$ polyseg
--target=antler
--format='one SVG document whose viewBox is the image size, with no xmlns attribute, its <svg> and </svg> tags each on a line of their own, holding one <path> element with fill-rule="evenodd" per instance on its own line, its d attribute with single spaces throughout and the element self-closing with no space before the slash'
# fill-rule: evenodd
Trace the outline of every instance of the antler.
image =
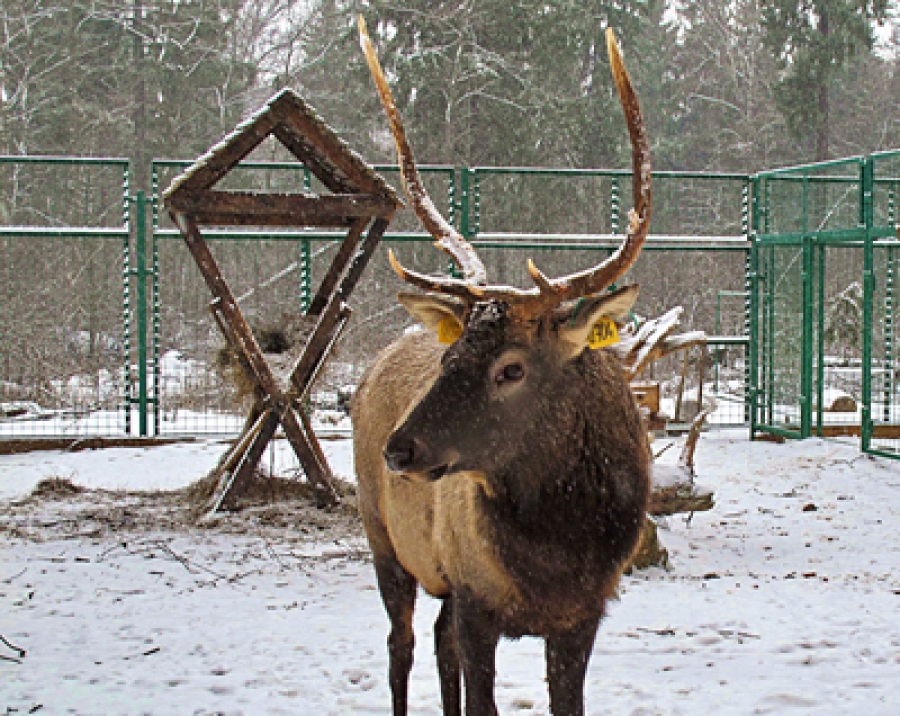
<svg viewBox="0 0 900 716">
<path fill-rule="evenodd" d="M 374 80 L 393 134 L 401 168 L 401 175 L 405 190 L 416 213 L 426 230 L 436 239 L 437 246 L 449 254 L 463 274 L 465 285 L 482 285 L 486 283 L 486 272 L 483 264 L 472 247 L 438 211 L 426 191 L 418 173 L 412 150 L 406 138 L 405 130 L 388 84 L 368 34 L 364 18 L 360 14 L 358 22 L 361 45 Z M 400 276 L 414 284 L 418 284 L 402 267 L 391 252 L 391 264 Z M 428 277 L 421 277 L 427 280 L 427 285 L 421 287 L 427 290 L 436 290 Z"/>
<path fill-rule="evenodd" d="M 649 143 L 637 98 L 631 83 L 612 29 L 606 29 L 607 46 L 613 75 L 626 118 L 632 145 L 634 208 L 630 210 L 627 234 L 621 246 L 603 262 L 591 268 L 555 279 L 548 278 L 528 259 L 528 272 L 536 286 L 528 290 L 507 286 L 486 286 L 486 272 L 474 249 L 439 213 L 422 185 L 400 116 L 366 29 L 364 19 L 359 17 L 360 41 L 394 136 L 406 192 L 422 224 L 437 241 L 437 245 L 451 256 L 463 274 L 463 279 L 429 276 L 403 267 L 391 251 L 389 256 L 392 267 L 403 280 L 426 291 L 454 295 L 470 303 L 495 297 L 519 308 L 525 315 L 534 315 L 566 301 L 599 292 L 613 283 L 626 273 L 639 254 L 648 232 L 651 204 Z"/>
</svg>

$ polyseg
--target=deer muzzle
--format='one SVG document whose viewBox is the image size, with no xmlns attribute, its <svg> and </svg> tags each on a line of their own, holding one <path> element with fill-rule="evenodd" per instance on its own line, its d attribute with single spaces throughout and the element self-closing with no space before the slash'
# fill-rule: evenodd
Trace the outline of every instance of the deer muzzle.
<svg viewBox="0 0 900 716">
<path fill-rule="evenodd" d="M 390 438 L 383 452 L 385 461 L 389 469 L 393 472 L 430 481 L 435 481 L 441 478 L 451 470 L 450 463 L 439 458 L 431 451 L 426 443 L 419 439 L 405 434 L 401 431 L 397 431 Z"/>
</svg>

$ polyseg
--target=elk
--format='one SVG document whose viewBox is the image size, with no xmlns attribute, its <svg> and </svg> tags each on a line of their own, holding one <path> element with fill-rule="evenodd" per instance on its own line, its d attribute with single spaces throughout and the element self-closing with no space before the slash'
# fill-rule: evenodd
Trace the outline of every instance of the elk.
<svg viewBox="0 0 900 716">
<path fill-rule="evenodd" d="M 443 602 L 435 626 L 435 648 L 444 714 L 459 714 L 464 701 L 468 716 L 494 715 L 495 650 L 501 637 L 539 636 L 545 639 L 550 706 L 555 716 L 584 714 L 584 679 L 599 622 L 638 541 L 648 500 L 649 456 L 644 429 L 619 361 L 607 350 L 588 347 L 595 324 L 626 315 L 637 296 L 637 285 L 606 291 L 634 262 L 647 235 L 651 204 L 648 142 L 638 103 L 612 32 L 607 30 L 607 50 L 632 141 L 634 198 L 626 237 L 618 249 L 598 266 L 550 280 L 529 260 L 527 269 L 536 286 L 527 289 L 487 284 L 485 268 L 473 248 L 439 213 L 423 188 L 396 106 L 361 17 L 359 37 L 395 139 L 407 196 L 421 222 L 459 267 L 463 278 L 429 276 L 404 267 L 389 253 L 390 263 L 402 280 L 425 292 L 402 292 L 397 299 L 427 329 L 408 334 L 388 346 L 365 373 L 351 406 L 359 508 L 373 556 L 377 584 L 389 618 L 389 676 L 394 716 L 405 715 L 414 640 L 412 618 L 418 585 Z"/>
</svg>

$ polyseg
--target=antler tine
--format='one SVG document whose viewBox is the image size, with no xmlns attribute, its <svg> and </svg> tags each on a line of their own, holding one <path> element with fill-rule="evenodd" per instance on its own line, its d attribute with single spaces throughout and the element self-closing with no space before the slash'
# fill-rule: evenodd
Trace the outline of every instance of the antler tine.
<svg viewBox="0 0 900 716">
<path fill-rule="evenodd" d="M 388 256 L 391 267 L 402 280 L 416 287 L 429 292 L 449 294 L 463 299 L 471 303 L 482 298 L 484 289 L 460 279 L 449 277 L 441 277 L 428 275 L 408 269 L 400 264 L 393 251 L 389 249 Z"/>
<path fill-rule="evenodd" d="M 425 228 L 436 240 L 436 245 L 450 256 L 463 274 L 463 286 L 480 286 L 486 284 L 486 272 L 483 264 L 470 243 L 446 221 L 437 209 L 425 189 L 418 172 L 412 150 L 406 137 L 405 130 L 390 89 L 368 34 L 364 19 L 361 14 L 358 19 L 360 42 L 393 134 L 400 164 L 403 184 L 415 212 Z M 404 269 L 393 256 L 390 263 L 400 277 L 413 284 L 433 291 L 448 292 L 460 295 L 463 291 L 458 282 L 429 277 Z M 470 300 L 477 300 L 481 297 L 477 291 L 465 296 Z"/>
<path fill-rule="evenodd" d="M 547 282 L 536 268 L 530 266 L 529 271 L 539 288 L 541 296 L 554 297 L 556 303 L 599 292 L 619 279 L 631 266 L 639 254 L 649 230 L 649 221 L 651 210 L 651 175 L 649 143 L 639 105 L 612 29 L 608 27 L 606 35 L 611 68 L 628 126 L 632 147 L 634 208 L 629 211 L 629 223 L 625 240 L 615 252 L 602 263 L 589 269 L 549 281 L 548 287 L 535 277 L 537 273 Z"/>
</svg>

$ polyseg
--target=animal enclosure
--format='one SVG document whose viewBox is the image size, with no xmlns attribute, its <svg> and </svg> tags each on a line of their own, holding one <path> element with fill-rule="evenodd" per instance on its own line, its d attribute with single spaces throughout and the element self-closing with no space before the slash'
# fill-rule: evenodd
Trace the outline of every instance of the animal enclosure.
<svg viewBox="0 0 900 716">
<path fill-rule="evenodd" d="M 863 449 L 894 457 L 900 456 L 900 355 L 897 342 L 898 320 L 896 306 L 898 259 L 896 200 L 900 182 L 900 151 L 760 173 L 753 180 L 753 251 L 751 257 L 751 399 L 753 403 L 752 429 L 791 437 L 860 435 Z"/>
<path fill-rule="evenodd" d="M 672 418 L 686 422 L 701 402 L 716 408 L 709 422 L 801 436 L 837 419 L 871 428 L 862 431 L 863 447 L 894 455 L 900 447 L 889 426 L 898 424 L 897 262 L 900 245 L 895 236 L 898 154 L 886 153 L 818 169 L 782 170 L 754 175 L 654 172 L 654 211 L 650 236 L 628 279 L 642 284 L 636 314 L 652 317 L 675 305 L 683 305 L 682 327 L 703 330 L 712 338 L 706 348 L 661 361 L 646 378 L 662 382 L 662 400 Z M 127 161 L 115 159 L 0 157 L 0 438 L 235 435 L 242 426 L 246 406 L 217 361 L 222 342 L 207 310 L 208 292 L 177 231 L 160 212 L 159 193 L 190 161 L 156 160 L 148 194 L 133 191 Z M 524 262 L 530 256 L 542 270 L 560 275 L 589 264 L 619 243 L 631 190 L 628 170 L 423 166 L 419 169 L 438 207 L 478 249 L 493 276 L 510 285 L 529 285 Z M 308 306 L 312 288 L 331 262 L 342 235 L 327 232 L 229 229 L 210 230 L 205 236 L 257 336 L 277 336 L 288 318 Z M 400 284 L 379 251 L 353 294 L 355 312 L 312 396 L 313 406 L 337 421 L 346 386 L 352 386 L 380 348 L 411 323 L 392 297 Z M 313 175 L 265 142 L 224 180 L 221 189 L 279 192 L 321 189 Z M 450 270 L 406 210 L 396 216 L 384 238 L 404 262 L 428 271 Z M 835 417 L 825 399 L 838 392 L 851 395 L 859 412 Z M 865 166 L 872 172 L 872 224 L 867 228 L 862 213 Z M 801 366 L 799 346 L 821 342 L 820 358 Z M 805 290 L 802 273 L 813 266 L 827 279 Z M 395 187 L 400 183 L 395 166 L 375 168 Z M 784 280 L 765 283 L 766 267 L 782 274 Z"/>
</svg>

